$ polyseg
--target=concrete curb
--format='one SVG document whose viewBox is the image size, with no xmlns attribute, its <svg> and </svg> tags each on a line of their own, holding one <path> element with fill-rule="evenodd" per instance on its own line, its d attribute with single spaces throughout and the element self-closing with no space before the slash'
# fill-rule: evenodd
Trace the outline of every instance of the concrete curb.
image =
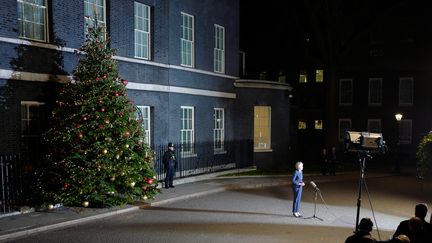
<svg viewBox="0 0 432 243">
<path fill-rule="evenodd" d="M 137 206 L 133 206 L 124 209 L 120 209 L 113 211 L 100 214 L 86 217 L 68 221 L 43 226 L 31 229 L 29 229 L 8 234 L 2 235 L 0 235 L 0 241 L 8 239 L 16 238 L 33 234 L 43 232 L 50 230 L 58 229 L 83 223 L 112 216 L 121 214 L 137 210 L 140 208 Z"/>
</svg>

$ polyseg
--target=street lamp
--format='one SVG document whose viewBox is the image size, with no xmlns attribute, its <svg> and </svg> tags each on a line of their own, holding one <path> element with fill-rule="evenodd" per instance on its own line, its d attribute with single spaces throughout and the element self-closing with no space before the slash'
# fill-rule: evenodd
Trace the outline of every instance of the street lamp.
<svg viewBox="0 0 432 243">
<path fill-rule="evenodd" d="M 403 114 L 399 113 L 396 113 L 395 116 L 396 121 L 398 122 L 402 120 Z"/>
<path fill-rule="evenodd" d="M 403 116 L 403 114 L 401 113 L 396 113 L 395 116 L 395 118 L 397 122 L 397 127 L 398 133 L 396 147 L 397 145 L 397 155 L 400 155 L 399 140 L 401 139 L 399 138 L 400 132 L 400 121 L 402 120 Z M 400 172 L 400 161 L 399 163 L 400 158 L 399 157 L 401 156 L 397 156 L 395 163 L 395 171 L 398 175 Z"/>
</svg>

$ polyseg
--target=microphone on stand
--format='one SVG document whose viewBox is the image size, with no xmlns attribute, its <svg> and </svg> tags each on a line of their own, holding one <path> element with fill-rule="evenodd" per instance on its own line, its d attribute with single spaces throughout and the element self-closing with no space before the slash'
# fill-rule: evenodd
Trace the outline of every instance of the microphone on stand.
<svg viewBox="0 0 432 243">
<path fill-rule="evenodd" d="M 310 185 L 316 190 L 319 191 L 319 189 L 316 184 L 312 181 L 310 181 Z"/>
</svg>

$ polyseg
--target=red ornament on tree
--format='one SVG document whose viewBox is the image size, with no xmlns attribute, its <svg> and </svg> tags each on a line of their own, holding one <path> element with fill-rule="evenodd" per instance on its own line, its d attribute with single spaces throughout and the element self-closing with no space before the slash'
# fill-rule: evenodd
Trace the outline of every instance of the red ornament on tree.
<svg viewBox="0 0 432 243">
<path fill-rule="evenodd" d="M 63 188 L 66 189 L 70 188 L 69 187 L 69 184 L 68 183 L 64 183 L 64 184 Z"/>
<path fill-rule="evenodd" d="M 97 76 L 95 80 L 98 81 L 99 79 Z"/>
<path fill-rule="evenodd" d="M 113 94 L 117 97 L 120 95 L 118 94 L 120 93 L 116 92 Z"/>
<path fill-rule="evenodd" d="M 106 79 L 108 77 L 105 75 L 103 75 L 103 78 Z"/>
<path fill-rule="evenodd" d="M 121 82 L 125 85 L 129 84 L 128 83 L 126 80 L 122 79 Z"/>
<path fill-rule="evenodd" d="M 105 112 L 105 109 L 103 108 L 100 109 L 101 112 Z"/>
<path fill-rule="evenodd" d="M 81 126 L 78 122 L 76 125 L 76 128 L 80 128 Z"/>
<path fill-rule="evenodd" d="M 148 181 L 148 184 L 152 185 L 150 184 L 153 184 L 153 179 L 149 178 L 151 179 L 148 179 L 147 183 Z"/>
</svg>

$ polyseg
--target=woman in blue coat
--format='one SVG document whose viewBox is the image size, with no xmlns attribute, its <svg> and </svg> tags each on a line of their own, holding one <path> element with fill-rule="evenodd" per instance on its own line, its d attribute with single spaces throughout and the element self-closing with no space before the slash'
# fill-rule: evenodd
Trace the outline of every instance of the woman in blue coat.
<svg viewBox="0 0 432 243">
<path fill-rule="evenodd" d="M 303 172 L 302 174 L 303 168 L 303 163 L 298 161 L 295 165 L 296 170 L 293 175 L 292 180 L 292 186 L 294 195 L 293 202 L 293 207 L 292 211 L 294 216 L 297 217 L 302 217 L 302 216 L 299 211 L 299 208 L 301 199 L 302 191 L 302 187 L 306 185 L 303 181 Z"/>
</svg>

